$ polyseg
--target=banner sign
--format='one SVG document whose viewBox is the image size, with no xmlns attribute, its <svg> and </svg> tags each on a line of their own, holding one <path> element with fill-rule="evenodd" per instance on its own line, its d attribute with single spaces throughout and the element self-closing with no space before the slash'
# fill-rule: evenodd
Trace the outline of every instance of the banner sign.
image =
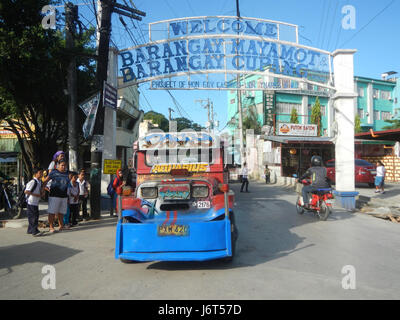
<svg viewBox="0 0 400 320">
<path fill-rule="evenodd" d="M 201 17 L 170 20 L 152 24 L 151 26 L 162 24 L 167 32 L 164 38 L 120 51 L 120 70 L 124 84 L 134 81 L 138 83 L 151 81 L 151 89 L 234 89 L 241 88 L 241 84 L 237 84 L 233 74 L 241 73 L 252 74 L 265 74 L 266 71 L 272 75 L 278 75 L 289 78 L 304 78 L 312 82 L 327 83 L 330 76 L 330 55 L 327 51 L 316 49 L 298 44 L 297 26 L 260 19 L 227 17 Z M 282 85 L 273 78 L 256 83 L 254 89 L 282 89 Z M 192 75 L 213 74 L 225 75 L 216 81 L 210 80 L 192 80 Z M 291 27 L 296 40 L 291 42 L 282 40 L 283 26 Z M 187 76 L 189 78 L 175 81 L 171 77 Z M 154 32 L 150 29 L 150 40 L 154 39 Z M 288 88 L 295 89 L 296 87 L 289 84 Z M 167 77 L 169 81 L 158 81 Z"/>
<path fill-rule="evenodd" d="M 283 123 L 279 123 L 278 126 L 278 135 L 295 136 L 317 136 L 318 128 L 318 126 L 313 124 L 303 124 Z"/>
<path fill-rule="evenodd" d="M 88 100 L 87 102 L 80 105 L 78 106 L 86 113 L 87 117 L 83 125 L 83 135 L 85 139 L 88 139 L 91 135 L 92 137 L 96 116 L 99 102 L 100 98 L 100 93 L 97 93 L 97 94 Z"/>
</svg>

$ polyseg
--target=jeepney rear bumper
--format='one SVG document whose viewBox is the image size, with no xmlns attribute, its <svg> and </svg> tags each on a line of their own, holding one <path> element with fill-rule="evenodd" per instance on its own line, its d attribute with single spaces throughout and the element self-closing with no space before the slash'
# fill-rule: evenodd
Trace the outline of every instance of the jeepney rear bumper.
<svg viewBox="0 0 400 320">
<path fill-rule="evenodd" d="M 158 236 L 158 223 L 124 223 L 120 220 L 117 225 L 115 259 L 122 259 L 140 261 L 203 261 L 228 257 L 232 255 L 231 233 L 231 222 L 226 216 L 224 220 L 185 223 L 189 228 L 188 235 L 182 236 Z"/>
</svg>

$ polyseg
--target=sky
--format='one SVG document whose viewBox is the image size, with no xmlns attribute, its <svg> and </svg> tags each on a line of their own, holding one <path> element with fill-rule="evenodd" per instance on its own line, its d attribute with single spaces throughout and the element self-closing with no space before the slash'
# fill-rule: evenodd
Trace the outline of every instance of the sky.
<svg viewBox="0 0 400 320">
<path fill-rule="evenodd" d="M 400 0 L 302 0 L 239 0 L 240 16 L 280 21 L 299 25 L 299 43 L 312 47 L 332 51 L 339 48 L 357 50 L 354 59 L 354 75 L 380 79 L 382 73 L 389 71 L 396 71 L 400 73 L 400 61 L 399 57 L 400 45 L 398 34 L 400 27 Z M 123 17 L 134 39 L 131 38 L 119 20 L 119 15 L 113 12 L 112 27 L 112 41 L 119 50 L 134 46 L 134 40 L 141 44 L 148 42 L 148 23 L 164 20 L 187 17 L 220 15 L 229 16 L 236 16 L 236 0 L 132 0 L 138 10 L 146 12 L 146 16 L 140 21 L 134 21 Z M 188 91 L 170 90 L 171 94 L 179 103 L 183 110 L 183 115 L 203 126 L 207 120 L 207 113 L 202 103 L 195 101 L 201 99 L 210 99 L 214 104 L 215 120 L 219 120 L 219 129 L 223 129 L 227 121 L 227 91 L 215 91 L 193 90 Z M 177 111 L 172 98 L 169 93 L 163 90 L 149 90 L 149 83 L 140 85 L 140 106 L 146 112 L 152 110 L 162 113 L 168 117 L 168 108 L 172 108 Z M 73 4 L 78 4 L 82 22 L 87 25 L 96 24 L 93 7 L 92 0 L 72 0 Z M 344 29 L 341 22 L 345 16 L 341 9 L 347 5 L 352 5 L 355 10 L 355 29 Z M 131 0 L 117 0 L 122 4 Z M 178 117 L 180 113 L 176 112 L 172 115 Z"/>
</svg>

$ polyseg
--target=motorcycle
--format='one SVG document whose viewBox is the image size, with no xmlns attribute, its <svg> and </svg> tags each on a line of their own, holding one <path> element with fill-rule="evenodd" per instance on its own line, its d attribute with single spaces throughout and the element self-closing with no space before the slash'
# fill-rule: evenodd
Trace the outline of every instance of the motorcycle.
<svg viewBox="0 0 400 320">
<path fill-rule="evenodd" d="M 316 213 L 320 220 L 326 221 L 332 210 L 333 199 L 334 199 L 331 188 L 320 188 L 315 191 L 311 192 L 311 195 L 309 203 L 309 208 L 305 208 L 302 195 L 300 193 L 296 202 L 296 209 L 298 214 L 302 214 L 306 211 Z M 310 185 L 311 181 L 305 179 L 299 182 L 303 185 Z M 297 178 L 297 175 L 292 175 L 296 178 Z"/>
<path fill-rule="evenodd" d="M 13 184 L 6 181 L 0 181 L 0 210 L 3 209 L 6 215 L 6 218 L 11 218 L 15 215 L 17 210 L 16 205 L 15 196 L 16 198 L 16 193 L 14 185 Z"/>
</svg>

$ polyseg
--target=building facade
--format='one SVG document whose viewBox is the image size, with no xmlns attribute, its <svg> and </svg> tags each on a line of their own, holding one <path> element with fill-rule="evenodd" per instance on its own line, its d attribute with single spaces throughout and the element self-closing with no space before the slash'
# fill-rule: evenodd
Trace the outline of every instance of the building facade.
<svg viewBox="0 0 400 320">
<path fill-rule="evenodd" d="M 250 107 L 256 112 L 259 124 L 263 126 L 267 124 L 268 112 L 273 114 L 274 128 L 273 134 L 276 134 L 277 124 L 290 122 L 292 110 L 296 109 L 298 117 L 298 123 L 305 124 L 311 124 L 311 110 L 318 97 L 321 108 L 320 136 L 333 136 L 335 112 L 329 91 L 325 88 L 296 81 L 279 79 L 269 75 L 263 76 L 250 75 L 241 80 L 241 85 L 250 89 L 242 92 L 241 96 L 243 120 L 248 115 Z M 386 80 L 361 77 L 354 78 L 357 95 L 355 106 L 355 114 L 359 114 L 362 131 L 381 130 L 390 124 L 387 120 L 400 118 L 400 79 L 396 78 Z M 230 90 L 227 97 L 228 111 L 228 120 L 231 124 L 229 129 L 233 131 L 238 125 L 238 95 L 236 90 Z M 272 81 L 285 90 L 256 91 L 251 89 L 257 81 Z M 267 108 L 268 103 L 272 103 L 272 108 Z"/>
</svg>

